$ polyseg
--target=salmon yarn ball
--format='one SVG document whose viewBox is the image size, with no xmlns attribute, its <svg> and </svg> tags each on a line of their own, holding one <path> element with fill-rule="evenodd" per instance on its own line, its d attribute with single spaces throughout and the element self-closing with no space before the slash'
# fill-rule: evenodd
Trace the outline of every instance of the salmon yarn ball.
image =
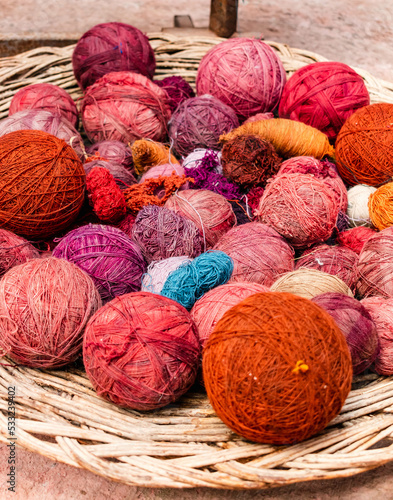
<svg viewBox="0 0 393 500">
<path fill-rule="evenodd" d="M 368 208 L 371 222 L 376 229 L 382 230 L 393 225 L 393 181 L 380 187 L 374 192 L 370 194 L 368 201 Z"/>
<path fill-rule="evenodd" d="M 23 238 L 5 229 L 0 228 L 0 278 L 10 269 L 15 266 L 23 263 L 34 258 L 40 258 L 40 252 L 29 242 Z"/>
<path fill-rule="evenodd" d="M 217 324 L 203 351 L 203 377 L 209 399 L 218 416 L 235 432 L 252 441 L 282 445 L 300 442 L 322 431 L 340 411 L 351 388 L 352 374 L 351 356 L 344 336 L 330 315 L 320 307 L 306 299 L 288 293 L 256 293 L 228 310 Z"/>
</svg>

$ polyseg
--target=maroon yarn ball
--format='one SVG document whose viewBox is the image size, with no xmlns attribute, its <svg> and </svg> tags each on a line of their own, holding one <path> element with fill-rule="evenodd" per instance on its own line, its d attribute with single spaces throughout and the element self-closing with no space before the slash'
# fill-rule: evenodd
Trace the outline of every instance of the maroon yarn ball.
<svg viewBox="0 0 393 500">
<path fill-rule="evenodd" d="M 121 190 L 125 190 L 131 185 L 136 184 L 137 182 L 133 174 L 127 169 L 120 164 L 116 163 L 112 161 L 102 160 L 96 159 L 98 160 L 88 161 L 83 165 L 86 176 L 89 174 L 94 167 L 99 167 L 104 168 L 110 172 L 114 178 L 118 186 Z"/>
<path fill-rule="evenodd" d="M 132 214 L 128 214 L 118 223 L 114 225 L 117 227 L 121 230 L 131 238 L 132 238 L 132 228 L 135 222 L 136 217 Z"/>
<path fill-rule="evenodd" d="M 195 93 L 191 86 L 180 76 L 172 76 L 164 78 L 163 80 L 156 80 L 153 82 L 166 91 L 169 97 L 169 105 L 173 113 L 182 102 L 187 99 L 195 96 Z"/>
<path fill-rule="evenodd" d="M 83 358 L 86 372 L 94 388 L 100 396 L 120 406 L 141 411 L 157 409 L 174 402 L 190 388 L 195 380 L 199 364 L 201 350 L 195 325 L 188 311 L 175 301 L 159 295 L 147 292 L 137 292 L 118 297 L 101 308 L 90 320 L 86 329 L 83 346 Z"/>
<path fill-rule="evenodd" d="M 128 71 L 139 73 L 152 79 L 156 66 L 154 52 L 147 37 L 138 29 L 130 25 L 117 22 L 109 22 L 96 25 L 82 35 L 75 47 L 72 57 L 72 63 L 75 77 L 80 87 L 85 90 L 89 86 L 93 84 L 104 75 L 111 72 Z"/>
<path fill-rule="evenodd" d="M 282 93 L 279 108 L 279 116 L 302 122 L 324 132 L 332 141 L 336 138 L 345 121 L 358 109 L 370 104 L 370 97 L 363 78 L 347 65 L 340 62 L 317 62 L 298 69 L 287 82 Z"/>
<path fill-rule="evenodd" d="M 364 306 L 357 300 L 344 294 L 335 292 L 328 292 L 310 299 L 315 303 L 327 311 L 333 318 L 345 337 L 351 354 L 354 375 L 358 375 L 370 367 L 377 357 L 380 350 L 377 328 L 372 319 L 371 315 Z"/>
<path fill-rule="evenodd" d="M 34 258 L 40 258 L 40 253 L 30 242 L 8 230 L 0 228 L 0 277 L 2 277 L 8 270 L 17 265 L 22 264 Z"/>
<path fill-rule="evenodd" d="M 188 99 L 181 104 L 174 113 L 169 123 L 169 137 L 173 142 L 173 146 L 176 152 L 181 156 L 185 157 L 198 148 L 219 149 L 219 136 L 239 126 L 239 122 L 235 113 L 231 108 L 216 98 L 210 95 L 204 95 Z"/>
<path fill-rule="evenodd" d="M 247 118 L 258 113 L 270 112 L 275 109 L 280 100 L 286 78 L 285 70 L 281 61 L 272 48 L 267 44 L 259 39 L 249 38 L 232 38 L 221 43 L 210 49 L 200 62 L 197 75 L 196 86 L 198 95 L 207 94 L 213 95 L 232 108 L 240 118 Z"/>
<path fill-rule="evenodd" d="M 359 255 L 365 243 L 368 239 L 376 234 L 376 231 L 368 227 L 360 226 L 359 227 L 355 227 L 339 233 L 336 238 L 336 241 L 340 246 L 349 248 Z"/>
<path fill-rule="evenodd" d="M 110 140 L 106 141 L 101 141 L 91 145 L 86 148 L 87 155 L 96 155 L 101 158 L 121 165 L 132 172 L 134 174 L 133 158 L 131 150 L 128 145 L 120 141 L 113 141 Z"/>
</svg>

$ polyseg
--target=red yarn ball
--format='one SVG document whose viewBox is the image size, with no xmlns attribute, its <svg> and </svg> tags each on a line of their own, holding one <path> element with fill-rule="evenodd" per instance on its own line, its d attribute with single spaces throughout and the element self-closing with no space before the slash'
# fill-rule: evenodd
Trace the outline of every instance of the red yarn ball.
<svg viewBox="0 0 393 500">
<path fill-rule="evenodd" d="M 109 160 L 94 159 L 84 163 L 83 167 L 87 177 L 93 168 L 103 168 L 107 170 L 113 177 L 117 185 L 120 190 L 125 190 L 130 186 L 137 183 L 137 182 L 133 174 L 127 169 L 120 164 Z"/>
<path fill-rule="evenodd" d="M 329 138 L 334 140 L 346 120 L 358 109 L 370 104 L 370 97 L 362 77 L 347 65 L 340 62 L 317 62 L 305 66 L 297 70 L 287 82 L 282 93 L 279 108 L 279 116 L 302 122 L 324 132 Z"/>
<path fill-rule="evenodd" d="M 138 29 L 130 25 L 117 22 L 110 22 L 96 25 L 81 36 L 75 47 L 72 57 L 72 63 L 75 77 L 80 87 L 84 89 L 91 85 L 104 75 L 111 72 L 130 71 L 152 78 L 156 68 L 154 52 L 147 37 Z"/>
<path fill-rule="evenodd" d="M 34 258 L 40 258 L 40 252 L 25 239 L 5 229 L 0 228 L 0 278 L 10 269 L 15 266 L 23 263 Z"/>
<path fill-rule="evenodd" d="M 100 220 L 104 222 L 113 223 L 119 222 L 121 220 L 125 217 L 127 209 L 125 199 L 120 189 L 117 185 L 113 176 L 107 169 L 96 166 L 90 171 L 86 178 L 86 186 L 89 198 L 94 211 Z"/>
<path fill-rule="evenodd" d="M 372 229 L 367 227 L 359 226 L 360 227 L 355 227 L 339 233 L 336 238 L 336 242 L 341 246 L 346 247 L 352 250 L 359 255 L 365 243 L 368 239 L 376 234 L 376 231 Z"/>
<path fill-rule="evenodd" d="M 117 297 L 99 310 L 90 320 L 86 329 L 83 346 L 83 358 L 87 374 L 98 394 L 108 400 L 125 407 L 137 410 L 153 410 L 174 402 L 190 388 L 196 377 L 201 349 L 195 325 L 188 311 L 175 301 L 159 295 L 147 292 L 137 292 Z"/>
</svg>

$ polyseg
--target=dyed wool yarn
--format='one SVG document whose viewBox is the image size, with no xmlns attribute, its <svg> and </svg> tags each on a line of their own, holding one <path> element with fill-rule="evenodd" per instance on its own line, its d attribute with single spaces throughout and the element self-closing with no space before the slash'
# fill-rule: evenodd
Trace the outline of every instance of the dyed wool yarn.
<svg viewBox="0 0 393 500">
<path fill-rule="evenodd" d="M 206 170 L 222 174 L 221 155 L 221 151 L 213 150 L 214 149 L 197 148 L 183 159 L 182 166 L 190 170 L 202 167 Z"/>
<path fill-rule="evenodd" d="M 132 229 L 132 238 L 138 244 L 147 263 L 177 256 L 184 256 L 195 257 L 202 253 L 203 249 L 203 241 L 197 226 L 190 220 L 164 207 L 160 207 L 153 205 L 149 205 L 142 208 L 138 214 Z"/>
<path fill-rule="evenodd" d="M 158 261 L 151 262 L 148 267 L 146 273 L 142 277 L 142 285 L 141 290 L 153 293 L 160 294 L 166 280 L 170 274 L 184 264 L 192 261 L 191 258 L 184 256 L 179 256 L 177 257 L 171 257 Z"/>
<path fill-rule="evenodd" d="M 252 212 L 251 214 L 250 208 L 245 201 L 241 200 L 227 200 L 229 201 L 231 205 L 236 218 L 237 224 L 238 225 L 243 225 L 252 221 L 253 219 Z"/>
<path fill-rule="evenodd" d="M 104 75 L 111 72 L 130 71 L 152 78 L 156 68 L 154 52 L 147 37 L 138 29 L 127 24 L 116 22 L 109 22 L 96 25 L 82 35 L 75 47 L 72 57 L 72 63 L 75 77 L 80 87 L 84 90 Z"/>
<path fill-rule="evenodd" d="M 233 228 L 221 237 L 213 248 L 224 252 L 231 257 L 234 263 L 234 269 L 229 282 L 254 282 L 270 287 L 279 275 L 294 270 L 294 254 L 293 250 L 287 242 L 273 229 L 267 225 L 256 222 L 249 222 L 249 223 Z"/>
<path fill-rule="evenodd" d="M 127 208 L 125 200 L 120 189 L 116 184 L 115 179 L 107 169 L 99 167 L 93 167 L 86 178 L 86 186 L 89 198 L 95 213 L 102 222 L 114 223 L 118 222 L 125 217 Z"/>
<path fill-rule="evenodd" d="M 0 278 L 10 269 L 15 266 L 26 262 L 29 260 L 36 258 L 40 258 L 40 252 L 25 239 L 5 229 L 0 228 Z"/>
<path fill-rule="evenodd" d="M 74 150 L 64 141 L 44 132 L 36 130 L 23 130 L 10 133 L 0 138 L 0 226 L 25 237 L 38 239 L 49 237 L 67 228 L 77 217 L 83 203 L 85 191 L 85 176 L 82 164 Z"/>
<path fill-rule="evenodd" d="M 378 188 L 375 192 L 371 194 L 368 200 L 368 208 L 371 222 L 376 229 L 382 230 L 393 225 L 393 181 Z"/>
<path fill-rule="evenodd" d="M 117 227 L 121 230 L 128 236 L 132 239 L 132 227 L 135 222 L 135 216 L 131 214 L 127 214 L 123 219 L 116 224 L 116 228 Z"/>
<path fill-rule="evenodd" d="M 186 80 L 180 76 L 171 76 L 165 78 L 161 80 L 155 80 L 154 83 L 155 83 L 166 91 L 169 97 L 169 104 L 172 114 L 181 103 L 187 99 L 195 96 L 194 90 L 192 88 Z"/>
<path fill-rule="evenodd" d="M 270 225 L 279 233 L 286 238 L 294 248 L 303 248 L 326 241 L 332 234 L 335 227 L 339 209 L 335 196 L 326 184 L 320 179 L 304 174 L 283 174 L 277 176 L 268 183 L 261 199 L 258 209 L 254 212 L 260 222 Z"/>
<path fill-rule="evenodd" d="M 349 219 L 349 223 L 351 227 L 363 226 L 367 227 L 371 227 L 372 225 L 369 212 L 368 203 L 369 197 L 376 191 L 375 187 L 359 184 L 350 188 L 347 193 L 348 199 L 348 203 L 347 214 Z"/>
<path fill-rule="evenodd" d="M 15 93 L 11 101 L 9 109 L 9 117 L 17 112 L 29 109 L 40 109 L 63 115 L 74 127 L 77 127 L 79 114 L 75 103 L 69 94 L 63 89 L 55 85 L 48 83 L 38 83 L 23 87 Z"/>
<path fill-rule="evenodd" d="M 258 113 L 254 115 L 249 117 L 248 119 L 243 122 L 244 124 L 257 121 L 269 119 L 273 119 L 274 118 L 274 114 L 270 112 L 265 112 L 267 113 Z"/>
<path fill-rule="evenodd" d="M 169 198 L 165 203 L 165 207 L 188 218 L 196 224 L 203 237 L 204 243 L 204 251 L 213 247 L 223 234 L 236 224 L 236 218 L 229 202 L 222 196 L 207 190 L 185 190 L 180 193 L 176 193 Z"/>
<path fill-rule="evenodd" d="M 124 190 L 131 185 L 135 184 L 137 182 L 134 176 L 131 172 L 121 165 L 112 161 L 94 159 L 84 163 L 83 167 L 87 177 L 93 168 L 102 168 L 108 171 L 113 177 L 118 188 Z"/>
<path fill-rule="evenodd" d="M 96 155 L 99 157 L 116 164 L 119 164 L 128 170 L 132 173 L 134 173 L 133 161 L 132 154 L 130 149 L 127 145 L 120 141 L 113 141 L 110 140 L 106 141 L 101 141 L 94 144 L 86 148 L 87 155 Z"/>
<path fill-rule="evenodd" d="M 238 185 L 230 181 L 223 175 L 205 168 L 205 163 L 197 168 L 185 169 L 185 174 L 193 179 L 194 183 L 189 187 L 192 189 L 210 190 L 223 196 L 228 200 L 241 199 L 241 193 Z M 210 168 L 209 164 L 208 168 Z"/>
<path fill-rule="evenodd" d="M 226 283 L 229 279 L 233 270 L 233 262 L 231 258 L 223 252 L 219 251 L 210 251 L 202 254 L 189 263 L 184 264 L 170 274 L 164 284 L 160 294 L 178 302 L 188 310 L 192 308 L 195 302 L 211 289 Z"/>
<path fill-rule="evenodd" d="M 240 118 L 247 118 L 258 113 L 270 112 L 277 107 L 286 81 L 286 75 L 285 70 L 279 58 L 271 47 L 259 39 L 251 38 L 232 38 L 221 43 L 210 49 L 201 61 L 198 70 L 196 82 L 197 95 L 211 94 L 232 108 Z"/>
<path fill-rule="evenodd" d="M 168 176 L 172 175 L 173 173 L 178 176 L 184 176 L 185 172 L 184 168 L 178 163 L 166 163 L 150 167 L 141 177 L 139 182 L 142 183 L 149 179 Z M 184 184 L 178 189 L 188 189 L 188 182 Z"/>
<path fill-rule="evenodd" d="M 347 295 L 353 298 L 353 294 L 351 290 L 338 276 L 334 276 L 325 272 L 314 269 L 301 268 L 294 271 L 284 274 L 274 282 L 270 289 L 271 291 L 278 292 L 285 292 L 309 299 L 327 292 L 335 292 Z"/>
<path fill-rule="evenodd" d="M 125 71 L 106 74 L 87 89 L 81 105 L 82 122 L 87 135 L 91 142 L 107 140 L 118 140 L 125 143 L 132 142 L 138 139 L 147 138 L 159 141 L 165 137 L 167 130 L 167 122 L 170 117 L 170 109 L 168 105 L 168 97 L 166 92 L 142 75 Z"/>
<path fill-rule="evenodd" d="M 363 78 L 347 65 L 340 62 L 326 61 L 328 62 L 318 62 L 304 66 L 296 71 L 285 85 L 279 105 L 279 117 L 288 118 L 308 124 L 324 132 L 330 139 L 334 140 L 345 122 L 356 110 L 370 104 L 370 97 Z"/>
<path fill-rule="evenodd" d="M 273 145 L 257 136 L 249 135 L 244 135 L 235 137 L 224 144 L 222 151 L 222 163 L 224 175 L 244 188 L 250 188 L 254 186 L 264 186 L 269 178 L 275 175 L 279 169 L 281 161 L 275 150 Z"/>
<path fill-rule="evenodd" d="M 246 298 L 256 293 L 266 292 L 270 291 L 267 287 L 258 283 L 242 282 L 228 283 L 217 287 L 206 293 L 203 297 L 196 301 L 190 312 L 193 319 L 197 327 L 199 338 L 202 348 L 204 348 L 217 323 L 226 312 Z"/>
<path fill-rule="evenodd" d="M 359 226 L 339 233 L 336 238 L 337 244 L 343 247 L 346 247 L 352 250 L 356 253 L 359 254 L 363 247 L 365 242 L 372 236 L 373 236 L 377 233 L 372 229 L 367 227 Z"/>
<path fill-rule="evenodd" d="M 98 292 L 89 276 L 73 264 L 64 260 L 50 257 L 45 259 L 33 259 L 9 270 L 3 277 L 0 283 L 0 348 L 16 362 L 29 367 L 46 369 L 62 367 L 74 361 L 80 354 L 84 329 L 91 315 L 102 306 Z"/>
<path fill-rule="evenodd" d="M 313 298 L 312 301 L 327 311 L 333 318 L 345 337 L 351 354 L 353 370 L 354 375 L 360 374 L 372 365 L 378 355 L 380 350 L 377 329 L 368 311 L 358 300 L 340 293 L 324 293 Z"/>
<path fill-rule="evenodd" d="M 53 256 L 71 261 L 85 271 L 93 280 L 99 292 L 104 303 L 113 298 L 127 293 L 140 290 L 142 276 L 146 269 L 146 265 L 139 246 L 119 229 L 115 227 L 96 224 L 90 224 L 70 231 L 59 242 L 53 252 Z"/>
<path fill-rule="evenodd" d="M 260 186 L 256 186 L 251 188 L 247 194 L 248 195 L 244 195 L 244 199 L 245 199 L 248 206 L 249 207 L 250 215 L 254 216 L 253 215 L 255 211 L 258 208 L 260 201 L 265 189 Z"/>
<path fill-rule="evenodd" d="M 132 144 L 131 149 L 135 170 L 138 175 L 141 175 L 149 169 L 154 166 L 165 164 L 179 164 L 178 160 L 171 154 L 170 149 L 163 144 L 145 139 L 141 139 L 136 141 Z"/>
<path fill-rule="evenodd" d="M 279 445 L 298 443 L 320 432 L 340 411 L 351 388 L 352 374 L 351 358 L 345 338 L 330 315 L 320 307 L 306 299 L 283 293 L 258 293 L 247 298 L 226 312 L 217 324 L 204 349 L 203 356 L 203 377 L 209 399 L 215 411 L 227 426 L 248 440 Z"/>
<path fill-rule="evenodd" d="M 393 118 L 393 104 L 385 103 L 376 103 L 357 110 L 345 123 L 339 133 L 336 142 L 336 155 L 337 167 L 342 178 L 348 185 L 364 184 L 374 186 L 390 181 L 393 175 L 393 160 L 391 152 L 391 146 L 393 139 L 393 130 L 391 126 Z"/>
<path fill-rule="evenodd" d="M 100 396 L 120 406 L 141 411 L 157 409 L 175 401 L 191 387 L 195 380 L 201 351 L 195 326 L 188 312 L 177 303 L 162 296 L 146 292 L 137 292 L 118 297 L 100 309 L 90 320 L 86 329 L 83 346 L 83 358 L 86 372 L 94 388 Z"/>
<path fill-rule="evenodd" d="M 203 96 L 188 99 L 181 104 L 173 114 L 169 124 L 169 137 L 173 142 L 173 146 L 178 155 L 182 156 L 186 156 L 197 148 L 204 148 L 219 149 L 219 138 L 221 134 L 224 134 L 239 126 L 239 122 L 235 113 L 230 107 L 210 95 L 203 95 Z"/>
</svg>

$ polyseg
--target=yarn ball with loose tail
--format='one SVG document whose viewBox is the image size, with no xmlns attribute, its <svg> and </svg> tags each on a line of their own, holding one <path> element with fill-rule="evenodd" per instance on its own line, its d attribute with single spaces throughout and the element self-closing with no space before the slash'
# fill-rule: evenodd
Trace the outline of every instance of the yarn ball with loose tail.
<svg viewBox="0 0 393 500">
<path fill-rule="evenodd" d="M 318 295 L 328 292 L 335 292 L 344 294 L 350 297 L 354 297 L 350 288 L 337 276 L 329 274 L 315 269 L 301 268 L 291 272 L 289 272 L 284 274 L 276 280 L 270 288 L 271 291 L 278 292 L 284 292 L 289 293 L 310 299 Z"/>
<path fill-rule="evenodd" d="M 228 283 L 217 287 L 206 293 L 203 297 L 196 301 L 190 312 L 193 319 L 197 327 L 199 338 L 202 348 L 204 348 L 217 323 L 226 312 L 246 298 L 256 293 L 266 292 L 270 291 L 267 287 L 258 283 L 244 282 L 237 282 L 235 283 Z"/>
<path fill-rule="evenodd" d="M 72 56 L 72 64 L 75 77 L 80 87 L 84 90 L 104 75 L 111 72 L 127 71 L 139 73 L 152 79 L 156 66 L 154 52 L 147 37 L 139 29 L 127 24 L 116 22 L 109 22 L 96 25 L 83 34 L 75 46 Z"/>
<path fill-rule="evenodd" d="M 160 80 L 155 80 L 154 83 L 155 83 L 166 91 L 169 97 L 169 105 L 171 109 L 172 113 L 176 110 L 179 105 L 188 98 L 195 97 L 195 93 L 190 85 L 185 79 L 180 76 L 170 76 Z"/>
<path fill-rule="evenodd" d="M 174 402 L 188 390 L 194 382 L 197 374 L 201 350 L 195 326 L 189 314 L 182 306 L 167 298 L 147 292 L 136 292 L 118 297 L 104 306 L 92 317 L 87 326 L 83 343 L 83 359 L 86 372 L 94 388 L 100 396 L 120 406 L 141 411 L 157 409 Z"/>
<path fill-rule="evenodd" d="M 196 82 L 197 95 L 211 94 L 232 108 L 240 118 L 247 118 L 258 113 L 270 112 L 278 106 L 286 80 L 286 74 L 282 62 L 273 49 L 260 39 L 252 38 L 232 38 L 215 46 L 202 58 L 198 70 Z"/>
<path fill-rule="evenodd" d="M 391 125 L 393 118 L 393 104 L 387 103 L 375 103 L 357 110 L 345 123 L 339 132 L 336 142 L 336 162 L 339 172 L 345 183 L 350 185 L 363 184 L 377 186 L 392 180 L 393 174 L 393 158 L 391 152 L 391 145 L 393 141 L 393 129 Z"/>
<path fill-rule="evenodd" d="M 92 169 L 96 167 L 105 169 L 113 176 L 116 183 L 118 187 L 122 190 L 124 190 L 137 182 L 133 174 L 127 169 L 120 164 L 112 161 L 106 160 L 97 159 L 97 160 L 88 161 L 83 165 L 86 176 L 90 173 Z"/>
<path fill-rule="evenodd" d="M 146 264 L 139 246 L 121 230 L 115 227 L 97 224 L 90 224 L 72 230 L 60 239 L 53 252 L 54 257 L 62 258 L 74 263 L 86 272 L 93 280 L 99 292 L 104 303 L 118 296 L 131 292 L 140 290 L 141 284 L 141 278 L 146 269 Z"/>
<path fill-rule="evenodd" d="M 75 265 L 62 259 L 49 257 L 44 259 L 34 259 L 10 269 L 3 277 L 0 283 L 0 348 L 16 362 L 29 367 L 46 369 L 62 367 L 76 360 L 80 353 L 85 326 L 92 314 L 102 306 L 99 294 L 90 277 Z"/>
<path fill-rule="evenodd" d="M 216 325 L 203 351 L 203 377 L 208 397 L 215 411 L 227 426 L 248 440 L 279 445 L 298 443 L 322 431 L 340 411 L 351 388 L 352 376 L 351 356 L 344 336 L 330 315 L 320 307 L 309 300 L 289 294 L 267 292 L 252 295 L 227 311 Z"/>
<path fill-rule="evenodd" d="M 260 222 L 270 225 L 279 233 L 286 238 L 294 248 L 305 248 L 317 243 L 321 243 L 325 241 L 331 236 L 336 225 L 339 209 L 335 195 L 324 181 L 306 174 L 283 174 L 275 177 L 268 183 L 260 201 L 258 209 L 254 212 Z"/>
<path fill-rule="evenodd" d="M 132 142 L 138 139 L 147 138 L 159 141 L 165 137 L 167 132 L 167 123 L 171 115 L 166 92 L 146 77 L 140 74 L 122 71 L 105 75 L 87 89 L 81 104 L 81 110 L 82 122 L 86 133 L 91 142 L 107 140 L 117 140 L 125 143 Z"/>
<path fill-rule="evenodd" d="M 28 238 L 39 239 L 49 237 L 67 228 L 75 221 L 83 204 L 85 192 L 85 175 L 82 164 L 76 153 L 65 141 L 45 132 L 34 130 L 22 130 L 7 134 L 0 138 L 0 226 L 11 231 Z"/>
<path fill-rule="evenodd" d="M 375 192 L 370 194 L 368 201 L 368 207 L 370 219 L 373 226 L 378 229 L 382 230 L 393 225 L 393 182 L 391 182 L 379 187 Z"/>
<path fill-rule="evenodd" d="M 369 197 L 378 189 L 374 187 L 361 184 L 358 184 L 348 189 L 347 193 L 348 201 L 347 213 L 349 220 L 350 227 L 356 227 L 361 226 L 368 227 L 372 227 L 368 205 Z"/>
<path fill-rule="evenodd" d="M 288 118 L 308 124 L 324 132 L 330 139 L 334 140 L 345 122 L 356 110 L 370 104 L 370 98 L 369 93 L 362 77 L 346 64 L 339 62 L 328 61 L 324 62 L 318 62 L 304 66 L 296 71 L 290 78 L 284 87 L 279 106 L 279 117 Z"/>
<path fill-rule="evenodd" d="M 380 348 L 376 325 L 374 323 L 368 311 L 358 300 L 340 293 L 328 292 L 315 297 L 311 300 L 327 311 L 333 318 L 345 337 L 351 354 L 353 370 L 354 375 L 360 374 L 372 365 L 379 353 Z"/>
<path fill-rule="evenodd" d="M 336 238 L 336 243 L 341 246 L 348 248 L 352 250 L 359 255 L 365 243 L 368 239 L 376 234 L 376 231 L 372 229 L 367 227 L 360 226 L 353 228 L 349 229 L 338 234 Z"/>
<path fill-rule="evenodd" d="M 75 128 L 78 124 L 79 114 L 75 103 L 69 94 L 63 89 L 55 85 L 48 83 L 36 83 L 21 88 L 15 93 L 11 101 L 9 109 L 9 116 L 13 115 L 14 113 L 28 109 L 40 109 L 63 115 Z"/>
<path fill-rule="evenodd" d="M 206 170 L 222 174 L 221 155 L 221 151 L 211 149 L 201 148 L 197 148 L 183 159 L 182 166 L 190 170 L 195 169 L 202 167 Z"/>
<path fill-rule="evenodd" d="M 236 225 L 236 217 L 230 204 L 223 196 L 208 190 L 185 190 L 180 193 L 173 194 L 165 203 L 165 207 L 188 218 L 196 224 L 203 237 L 204 243 L 204 251 L 213 247 L 216 242 L 232 227 Z"/>
<path fill-rule="evenodd" d="M 94 212 L 101 221 L 108 223 L 116 223 L 123 219 L 126 215 L 127 209 L 124 197 L 120 189 L 117 185 L 114 178 L 107 169 L 100 167 L 94 167 L 89 173 L 86 178 L 86 186 L 88 197 Z"/>
<path fill-rule="evenodd" d="M 40 252 L 29 242 L 23 238 L 5 229 L 0 228 L 0 278 L 10 269 L 15 266 L 26 262 L 29 260 L 36 258 L 40 258 Z"/>
<path fill-rule="evenodd" d="M 86 148 L 86 153 L 92 156 L 96 155 L 100 158 L 97 159 L 104 159 L 111 162 L 121 165 L 134 174 L 133 157 L 130 149 L 127 145 L 120 141 L 106 140 L 108 141 L 103 141 L 97 142 Z"/>
<path fill-rule="evenodd" d="M 273 145 L 269 142 L 257 136 L 249 135 L 245 135 L 235 137 L 224 144 L 222 151 L 222 159 L 221 159 L 224 175 L 234 182 L 246 189 L 255 186 L 264 186 L 269 178 L 275 175 L 278 171 L 280 167 L 281 159 L 277 154 Z"/>
<path fill-rule="evenodd" d="M 177 109 L 173 114 L 169 124 L 169 137 L 173 142 L 174 151 L 180 156 L 186 156 L 198 148 L 219 149 L 219 139 L 220 135 L 225 134 L 234 128 L 239 126 L 238 118 L 233 110 L 228 106 L 216 98 L 210 95 L 205 95 L 188 99 L 179 105 Z"/>
<path fill-rule="evenodd" d="M 192 221 L 164 207 L 159 207 L 155 205 L 149 205 L 144 207 L 139 211 L 132 229 L 132 238 L 138 244 L 147 263 L 177 256 L 188 256 L 194 258 L 203 252 L 203 240 L 198 228 Z"/>
<path fill-rule="evenodd" d="M 220 238 L 213 249 L 223 251 L 232 258 L 234 263 L 234 269 L 229 282 L 254 282 L 270 287 L 279 276 L 294 269 L 294 251 L 281 235 L 272 228 L 267 225 L 256 222 L 251 222 L 235 227 L 230 230 Z"/>
<path fill-rule="evenodd" d="M 211 289 L 226 283 L 229 279 L 233 271 L 233 261 L 228 255 L 220 251 L 209 251 L 200 255 L 189 263 L 185 263 L 170 274 L 162 287 L 161 294 L 178 302 L 188 310 L 192 308 L 195 302 Z"/>
<path fill-rule="evenodd" d="M 154 261 L 150 263 L 145 273 L 142 277 L 142 283 L 141 290 L 159 294 L 166 280 L 170 274 L 184 264 L 192 261 L 192 259 L 186 256 L 180 256 L 176 257 L 171 257 L 158 261 Z"/>
</svg>

